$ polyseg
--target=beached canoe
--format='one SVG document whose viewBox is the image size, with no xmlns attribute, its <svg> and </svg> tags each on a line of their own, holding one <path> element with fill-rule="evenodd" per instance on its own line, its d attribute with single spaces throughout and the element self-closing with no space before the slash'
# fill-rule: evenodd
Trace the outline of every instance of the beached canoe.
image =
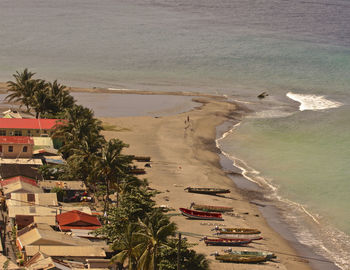
<svg viewBox="0 0 350 270">
<path fill-rule="evenodd" d="M 266 256 L 244 256 L 229 254 L 225 254 L 223 255 L 219 255 L 215 256 L 215 259 L 218 260 L 225 262 L 244 263 L 259 263 L 264 262 L 268 259 L 267 258 Z"/>
<path fill-rule="evenodd" d="M 229 239 L 249 239 L 253 241 L 262 240 L 263 238 L 264 237 L 251 235 L 245 234 L 231 234 L 233 235 L 227 234 L 216 234 L 215 237 Z"/>
<path fill-rule="evenodd" d="M 199 211 L 183 208 L 179 208 L 179 209 L 183 215 L 187 217 L 192 219 L 209 220 L 218 220 L 222 221 L 223 220 L 222 215 L 221 213 L 213 213 L 209 212 Z"/>
<path fill-rule="evenodd" d="M 248 239 L 214 239 L 204 238 L 204 241 L 207 246 L 209 245 L 214 246 L 241 246 L 246 245 L 252 242 L 252 240 Z"/>
<path fill-rule="evenodd" d="M 217 234 L 258 234 L 262 233 L 260 231 L 256 229 L 240 228 L 223 228 L 215 227 L 214 230 L 215 230 L 219 233 Z"/>
<path fill-rule="evenodd" d="M 213 212 L 229 212 L 233 211 L 233 209 L 232 207 L 218 206 L 205 205 L 199 204 L 191 203 L 191 207 L 189 208 L 192 208 L 196 210 L 202 211 Z"/>
<path fill-rule="evenodd" d="M 230 193 L 230 191 L 229 189 L 211 188 L 194 188 L 188 187 L 183 190 L 187 190 L 189 192 L 194 193 L 207 194 L 212 195 L 221 194 Z"/>
<path fill-rule="evenodd" d="M 270 259 L 276 258 L 276 256 L 275 254 L 271 252 L 257 251 L 234 251 L 231 249 L 227 249 L 229 250 L 225 250 L 226 254 L 238 256 L 250 257 L 255 256 L 267 256 L 265 257 L 269 260 Z"/>
</svg>

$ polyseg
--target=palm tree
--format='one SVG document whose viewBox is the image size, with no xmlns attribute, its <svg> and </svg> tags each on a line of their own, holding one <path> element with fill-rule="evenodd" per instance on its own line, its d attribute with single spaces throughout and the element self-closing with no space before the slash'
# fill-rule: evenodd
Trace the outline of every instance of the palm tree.
<svg viewBox="0 0 350 270">
<path fill-rule="evenodd" d="M 30 107 L 31 101 L 31 97 L 32 97 L 35 90 L 34 89 L 36 88 L 37 80 L 32 79 L 32 77 L 36 74 L 31 72 L 26 68 L 23 72 L 19 73 L 21 72 L 16 71 L 16 74 L 12 74 L 16 81 L 8 81 L 7 84 L 8 88 L 7 92 L 11 93 L 6 97 L 6 100 L 11 101 L 19 102 L 27 108 L 28 112 Z"/>
<path fill-rule="evenodd" d="M 122 181 L 127 179 L 131 166 L 132 156 L 122 154 L 122 150 L 126 147 L 128 147 L 128 145 L 117 139 L 112 139 L 102 146 L 101 156 L 96 159 L 95 167 L 97 174 L 102 181 L 105 187 L 105 202 L 104 211 L 108 210 L 109 194 L 110 196 L 112 185 L 114 184 L 116 185 L 117 199 L 117 207 L 119 202 L 119 197 L 120 185 Z"/>
<path fill-rule="evenodd" d="M 74 98 L 71 96 L 68 90 L 66 90 L 66 86 L 59 84 L 56 79 L 52 84 L 51 81 L 48 85 L 48 92 L 51 102 L 51 108 L 50 112 L 54 114 L 56 114 L 68 109 L 72 108 L 75 102 Z"/>
<path fill-rule="evenodd" d="M 124 265 L 127 260 L 128 265 L 128 269 L 131 270 L 135 269 L 137 264 L 137 260 L 141 253 L 143 244 L 143 238 L 135 233 L 139 228 L 138 224 L 130 223 L 127 227 L 125 232 L 121 236 L 119 239 L 114 242 L 112 246 L 113 250 L 119 250 L 120 252 L 115 255 L 111 260 L 112 262 L 116 262 L 120 263 Z"/>
<path fill-rule="evenodd" d="M 30 103 L 31 107 L 35 110 L 36 114 L 36 118 L 39 118 L 40 115 L 45 113 L 49 111 L 51 106 L 51 104 L 50 99 L 48 94 L 47 83 L 43 80 L 35 80 L 34 85 L 32 89 L 32 95 L 30 99 Z"/>
<path fill-rule="evenodd" d="M 84 148 L 91 153 L 96 153 L 101 148 L 102 142 L 104 142 L 103 136 L 99 134 L 103 128 L 100 120 L 95 119 L 93 116 L 93 112 L 89 109 L 79 105 L 74 105 L 72 108 L 67 110 L 64 117 L 68 121 L 63 125 L 58 126 L 53 135 L 53 137 L 62 140 L 63 144 L 64 144 L 59 150 L 63 155 L 66 158 L 74 154 L 76 149 Z"/>
<path fill-rule="evenodd" d="M 138 264 L 139 268 L 145 270 L 157 270 L 157 259 L 158 249 L 162 246 L 166 245 L 169 236 L 174 236 L 176 229 L 176 224 L 169 221 L 169 218 L 164 215 L 159 209 L 155 209 L 144 221 L 139 220 L 140 232 L 135 233 L 141 236 L 144 240 L 144 248 Z"/>
</svg>

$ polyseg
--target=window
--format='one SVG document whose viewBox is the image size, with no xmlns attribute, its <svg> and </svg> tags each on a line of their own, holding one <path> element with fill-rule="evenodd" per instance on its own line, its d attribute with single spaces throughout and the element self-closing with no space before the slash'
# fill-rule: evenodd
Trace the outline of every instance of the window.
<svg viewBox="0 0 350 270">
<path fill-rule="evenodd" d="M 23 152 L 28 152 L 28 147 L 26 146 L 23 147 Z"/>
<path fill-rule="evenodd" d="M 13 146 L 9 146 L 8 148 L 8 152 L 13 152 Z"/>
<path fill-rule="evenodd" d="M 27 132 L 28 136 L 31 136 L 31 130 L 28 130 Z"/>
<path fill-rule="evenodd" d="M 0 136 L 6 136 L 6 130 L 0 130 Z"/>
<path fill-rule="evenodd" d="M 27 194 L 27 201 L 30 202 L 35 202 L 35 194 Z"/>
<path fill-rule="evenodd" d="M 14 136 L 22 136 L 22 131 L 20 130 L 15 130 L 14 132 Z"/>
</svg>

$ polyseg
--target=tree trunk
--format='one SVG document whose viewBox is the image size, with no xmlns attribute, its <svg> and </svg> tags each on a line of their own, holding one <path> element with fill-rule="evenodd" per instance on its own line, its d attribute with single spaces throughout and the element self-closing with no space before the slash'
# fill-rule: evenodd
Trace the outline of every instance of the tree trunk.
<svg viewBox="0 0 350 270">
<path fill-rule="evenodd" d="M 154 247 L 153 258 L 153 270 L 157 270 L 157 259 L 156 261 L 157 257 L 157 246 Z"/>
</svg>

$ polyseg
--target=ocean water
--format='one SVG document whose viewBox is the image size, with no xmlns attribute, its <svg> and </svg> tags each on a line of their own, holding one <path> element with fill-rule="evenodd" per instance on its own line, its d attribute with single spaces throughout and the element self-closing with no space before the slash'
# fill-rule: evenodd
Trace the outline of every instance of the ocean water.
<svg viewBox="0 0 350 270">
<path fill-rule="evenodd" d="M 288 217 L 295 222 L 299 239 L 309 245 L 344 269 L 349 269 L 350 254 L 350 217 L 349 213 L 350 177 L 349 161 L 350 152 L 350 0 L 290 0 L 216 0 L 99 0 L 0 0 L 0 81 L 7 81 L 15 71 L 28 67 L 40 77 L 50 80 L 57 79 L 66 85 L 156 90 L 182 90 L 221 94 L 250 103 L 252 107 L 259 108 L 259 112 L 250 116 L 220 140 L 220 147 L 244 170 L 247 177 L 270 188 L 271 196 L 292 208 Z M 258 102 L 256 95 L 265 90 L 270 94 L 268 98 Z M 310 218 L 311 228 L 307 225 Z"/>
</svg>

